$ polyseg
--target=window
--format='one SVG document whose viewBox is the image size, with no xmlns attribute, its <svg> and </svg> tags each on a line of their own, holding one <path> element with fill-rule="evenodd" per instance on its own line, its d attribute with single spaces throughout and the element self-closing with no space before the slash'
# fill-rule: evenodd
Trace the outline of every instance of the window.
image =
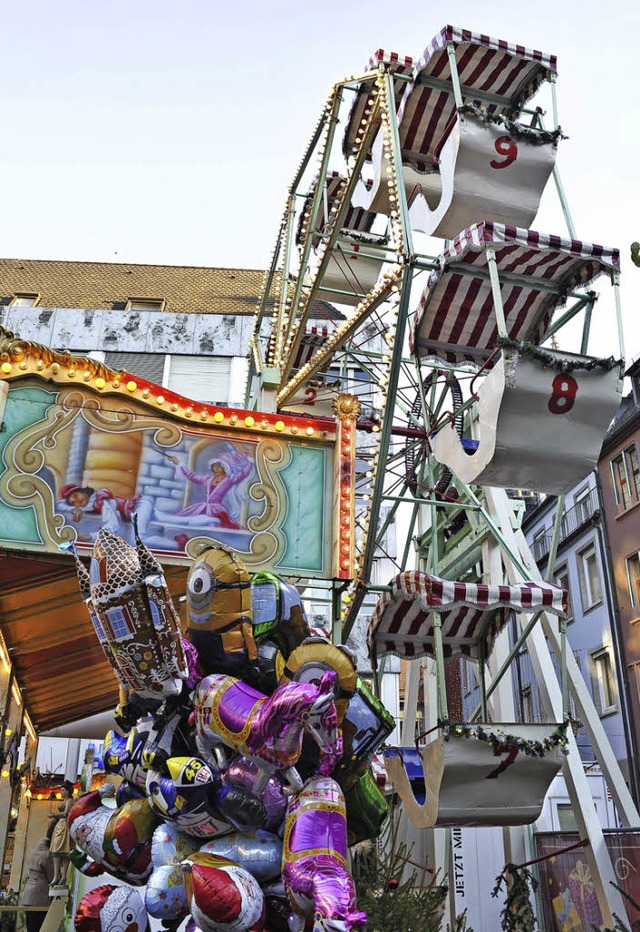
<svg viewBox="0 0 640 932">
<path fill-rule="evenodd" d="M 162 385 L 165 363 L 165 358 L 164 354 L 120 352 L 106 352 L 104 361 L 107 366 L 117 371 L 123 370 L 158 385 Z"/>
<path fill-rule="evenodd" d="M 124 311 L 163 311 L 165 304 L 165 300 L 160 298 L 129 298 Z"/>
<path fill-rule="evenodd" d="M 639 704 L 640 702 L 640 663 L 633 663 L 628 666 L 628 670 L 632 672 L 636 688 L 636 697 Z"/>
<path fill-rule="evenodd" d="M 106 614 L 113 633 L 113 636 L 116 641 L 127 639 L 133 636 L 133 631 L 126 614 L 121 608 L 115 607 L 107 609 Z"/>
<path fill-rule="evenodd" d="M 549 547 L 546 528 L 542 527 L 534 533 L 532 543 L 532 552 L 535 560 L 538 561 L 542 559 L 549 551 Z"/>
<path fill-rule="evenodd" d="M 600 715 L 610 713 L 616 709 L 616 694 L 612 663 L 608 647 L 604 647 L 591 653 L 591 676 L 594 701 Z"/>
<path fill-rule="evenodd" d="M 474 665 L 471 660 L 465 658 L 461 658 L 460 663 L 461 683 L 462 693 L 464 697 L 468 697 L 477 687 L 477 679 Z"/>
<path fill-rule="evenodd" d="M 40 293 L 16 293 L 10 303 L 10 306 L 15 307 L 21 307 L 36 306 L 40 297 Z"/>
<path fill-rule="evenodd" d="M 530 723 L 535 721 L 535 715 L 532 690 L 532 686 L 527 686 L 522 689 L 520 696 L 521 706 L 521 717 L 523 722 Z"/>
<path fill-rule="evenodd" d="M 231 365 L 231 357 L 214 357 L 183 355 L 173 355 L 169 357 L 168 372 L 165 379 L 165 387 L 188 398 L 202 402 L 216 404 L 226 404 L 229 398 L 229 389 Z"/>
<path fill-rule="evenodd" d="M 627 455 L 628 464 L 631 475 L 631 479 L 630 480 L 633 494 L 637 500 L 640 496 L 640 465 L 639 465 L 637 449 L 635 444 L 631 444 L 629 448 L 625 451 Z"/>
<path fill-rule="evenodd" d="M 557 803 L 558 830 L 561 832 L 578 832 L 578 827 L 574 811 L 571 803 Z"/>
<path fill-rule="evenodd" d="M 602 590 L 600 573 L 598 561 L 594 544 L 581 551 L 577 555 L 578 571 L 580 583 L 582 605 L 584 612 L 602 601 Z"/>
<path fill-rule="evenodd" d="M 567 565 L 556 569 L 555 580 L 555 584 L 567 591 L 567 622 L 573 621 L 573 614 L 571 594 L 569 582 L 569 575 Z"/>
<path fill-rule="evenodd" d="M 589 487 L 585 486 L 574 494 L 574 510 L 576 526 L 579 526 L 588 520 L 591 514 L 591 500 Z"/>
<path fill-rule="evenodd" d="M 636 446 L 635 442 L 611 460 L 612 478 L 616 502 L 620 509 L 625 510 L 638 501 L 640 494 L 640 468 Z"/>
<path fill-rule="evenodd" d="M 631 607 L 640 607 L 640 551 L 638 551 L 631 556 L 626 558 L 626 568 Z"/>
</svg>

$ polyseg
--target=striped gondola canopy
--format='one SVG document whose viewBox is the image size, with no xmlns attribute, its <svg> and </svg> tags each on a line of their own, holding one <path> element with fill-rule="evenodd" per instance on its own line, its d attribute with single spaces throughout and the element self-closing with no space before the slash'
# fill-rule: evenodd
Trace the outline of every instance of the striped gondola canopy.
<svg viewBox="0 0 640 932">
<path fill-rule="evenodd" d="M 321 241 L 320 234 L 324 232 L 327 223 L 327 216 L 325 216 L 325 200 L 320 206 L 314 230 L 309 230 L 313 200 L 314 195 L 320 179 L 316 177 L 312 182 L 305 201 L 305 206 L 299 217 L 296 238 L 297 245 L 303 245 L 310 232 L 313 236 L 312 242 L 315 250 Z M 354 232 L 369 232 L 375 219 L 375 214 L 362 208 L 349 204 L 342 225 L 342 229 Z M 345 177 L 335 170 L 326 175 L 325 179 L 326 193 L 326 209 L 330 217 L 338 195 L 345 181 Z"/>
<path fill-rule="evenodd" d="M 435 151 L 442 143 L 452 124 L 456 111 L 447 46 L 453 45 L 464 103 L 484 104 L 491 113 L 505 113 L 513 119 L 543 82 L 556 73 L 556 57 L 515 44 L 448 25 L 431 42 L 413 68 L 413 79 L 405 89 L 398 111 L 400 143 L 403 162 L 412 165 L 418 170 L 427 170 L 433 165 Z"/>
<path fill-rule="evenodd" d="M 524 582 L 517 585 L 492 585 L 450 581 L 418 571 L 400 573 L 393 579 L 390 590 L 380 596 L 371 618 L 367 636 L 368 648 L 372 656 L 394 654 L 406 659 L 434 655 L 434 612 L 440 615 L 444 653 L 445 657 L 463 654 L 475 658 L 479 656 L 480 641 L 484 638 L 487 653 L 495 636 L 503 626 L 510 611 L 533 613 L 542 610 L 557 615 L 567 616 L 567 591 L 545 582 Z"/>
<path fill-rule="evenodd" d="M 439 268 L 431 274 L 413 317 L 411 349 L 421 356 L 432 355 L 454 362 L 469 359 L 481 362 L 493 352 L 498 334 L 486 250 L 489 245 L 495 249 L 508 337 L 538 344 L 542 341 L 557 307 L 563 304 L 572 289 L 585 286 L 605 272 L 611 273 L 620 268 L 619 250 L 496 223 L 482 222 L 471 226 L 459 234 L 438 260 Z"/>
<path fill-rule="evenodd" d="M 367 65 L 368 72 L 376 72 L 381 65 L 393 76 L 394 98 L 396 106 L 398 106 L 407 83 L 405 79 L 411 77 L 413 62 L 411 57 L 399 55 L 398 53 L 378 49 L 371 57 Z M 372 86 L 371 78 L 360 83 L 356 92 L 346 123 L 343 139 L 343 153 L 346 159 L 351 155 L 366 111 L 366 106 Z"/>
</svg>

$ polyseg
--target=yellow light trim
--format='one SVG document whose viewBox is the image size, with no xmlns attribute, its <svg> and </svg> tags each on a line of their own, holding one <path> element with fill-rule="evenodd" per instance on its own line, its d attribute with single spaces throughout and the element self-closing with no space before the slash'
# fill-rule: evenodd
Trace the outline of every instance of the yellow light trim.
<svg viewBox="0 0 640 932">
<path fill-rule="evenodd" d="M 30 718 L 25 711 L 24 720 L 25 726 L 33 742 L 37 740 L 37 736 L 34 729 Z"/>
</svg>

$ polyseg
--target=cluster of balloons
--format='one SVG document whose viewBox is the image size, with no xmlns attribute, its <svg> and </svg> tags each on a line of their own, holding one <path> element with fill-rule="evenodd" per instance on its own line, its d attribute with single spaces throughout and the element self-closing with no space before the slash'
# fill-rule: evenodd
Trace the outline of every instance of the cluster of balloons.
<svg viewBox="0 0 640 932">
<path fill-rule="evenodd" d="M 371 758 L 393 728 L 393 720 L 359 677 L 351 653 L 309 628 L 297 589 L 266 571 L 251 576 L 233 552 L 216 544 L 205 545 L 188 574 L 185 636 L 157 560 L 137 537 L 134 548 L 103 527 L 96 540 L 89 572 L 75 554 L 80 585 L 97 635 L 121 685 L 121 702 L 114 714 L 116 726 L 104 741 L 104 769 L 122 779 L 117 789 L 110 783 L 77 799 L 68 816 L 74 866 L 90 876 L 107 872 L 129 886 L 98 886 L 80 901 L 75 919 L 76 932 L 144 932 L 152 915 L 173 931 L 186 921 L 191 932 L 345 932 L 363 927 L 367 916 L 357 909 L 354 881 L 348 868 L 348 845 L 379 834 L 387 806 L 370 769 Z"/>
</svg>

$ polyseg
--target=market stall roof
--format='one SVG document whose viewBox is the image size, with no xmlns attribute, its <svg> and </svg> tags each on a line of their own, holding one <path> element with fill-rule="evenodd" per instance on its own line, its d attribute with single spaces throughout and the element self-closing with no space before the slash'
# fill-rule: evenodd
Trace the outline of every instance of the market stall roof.
<svg viewBox="0 0 640 932">
<path fill-rule="evenodd" d="M 66 556 L 21 553 L 0 550 L 0 626 L 29 715 L 35 727 L 42 731 L 61 726 L 115 707 L 118 701 L 118 685 L 111 668 L 105 659 L 80 593 L 72 561 Z M 183 567 L 166 567 L 167 582 L 175 599 L 185 592 L 187 568 Z"/>
<path fill-rule="evenodd" d="M 585 286 L 601 274 L 618 270 L 620 266 L 619 250 L 492 222 L 482 222 L 473 225 L 460 233 L 438 259 L 439 268 L 431 274 L 414 315 L 411 337 L 412 349 L 421 356 L 433 354 L 453 362 L 469 359 L 484 360 L 495 348 L 498 332 L 487 259 L 487 247 L 495 250 L 508 336 L 514 340 L 523 340 L 539 344 L 543 339 L 554 312 L 575 288 Z"/>
<path fill-rule="evenodd" d="M 379 656 L 390 653 L 405 658 L 434 656 L 434 612 L 440 615 L 445 656 L 460 654 L 477 657 L 481 638 L 486 638 L 488 647 L 505 622 L 510 610 L 527 613 L 543 610 L 558 615 L 567 615 L 567 591 L 545 582 L 525 582 L 512 586 L 450 581 L 418 571 L 400 573 L 392 580 L 391 589 L 380 596 L 371 618 L 367 636 L 369 651 Z"/>
</svg>

